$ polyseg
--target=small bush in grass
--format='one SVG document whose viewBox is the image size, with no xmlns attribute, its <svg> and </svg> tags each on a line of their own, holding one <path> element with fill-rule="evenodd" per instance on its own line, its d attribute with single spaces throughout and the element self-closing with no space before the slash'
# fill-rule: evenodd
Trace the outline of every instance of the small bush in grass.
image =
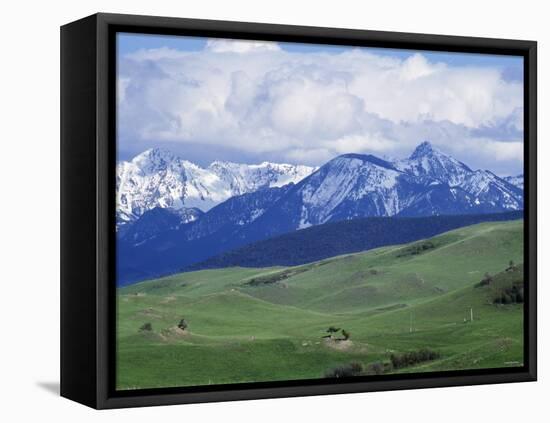
<svg viewBox="0 0 550 423">
<path fill-rule="evenodd" d="M 142 325 L 139 330 L 141 332 L 151 332 L 152 330 L 152 324 L 148 322 Z"/>
<path fill-rule="evenodd" d="M 359 374 L 363 371 L 363 367 L 362 363 L 358 362 L 351 362 L 349 365 L 353 373 Z"/>
<path fill-rule="evenodd" d="M 327 378 L 340 378 L 356 376 L 360 375 L 363 371 L 363 365 L 358 362 L 351 362 L 351 363 L 343 365 L 338 366 L 330 369 L 325 372 L 324 377 Z"/>
<path fill-rule="evenodd" d="M 497 294 L 493 300 L 494 304 L 520 304 L 524 302 L 524 290 L 522 286 L 514 285 L 510 287 L 503 290 Z"/>
<path fill-rule="evenodd" d="M 414 365 L 420 363 L 434 360 L 440 357 L 440 354 L 437 352 L 427 348 L 425 348 L 415 351 L 407 352 L 400 354 L 391 354 L 390 358 L 393 368 L 397 369 Z"/>
<path fill-rule="evenodd" d="M 486 285 L 490 285 L 493 281 L 493 279 L 491 275 L 487 272 L 486 272 L 483 279 L 478 283 L 474 286 L 477 288 L 477 287 L 481 287 Z"/>
<path fill-rule="evenodd" d="M 390 356 L 390 360 L 392 364 L 393 367 L 396 368 L 404 367 L 404 361 L 402 356 L 397 354 L 392 353 Z"/>
<path fill-rule="evenodd" d="M 340 366 L 332 368 L 326 371 L 324 377 L 327 378 L 338 378 L 349 377 L 353 376 L 353 373 L 348 367 L 344 366 Z"/>
<path fill-rule="evenodd" d="M 178 322 L 178 327 L 179 329 L 184 330 L 188 328 L 188 324 L 185 319 L 181 319 L 179 323 Z"/>
<path fill-rule="evenodd" d="M 372 362 L 374 363 L 370 363 L 367 367 L 366 373 L 369 375 L 380 375 L 384 373 L 385 371 L 385 367 L 383 363 L 381 362 Z"/>
</svg>

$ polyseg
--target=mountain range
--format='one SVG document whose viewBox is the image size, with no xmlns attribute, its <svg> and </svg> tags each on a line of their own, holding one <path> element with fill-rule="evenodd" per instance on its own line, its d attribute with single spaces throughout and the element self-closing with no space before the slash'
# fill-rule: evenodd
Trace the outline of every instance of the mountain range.
<svg viewBox="0 0 550 423">
<path fill-rule="evenodd" d="M 313 226 L 361 218 L 380 217 L 404 218 L 449 215 L 481 215 L 523 210 L 522 177 L 502 178 L 487 170 L 473 170 L 463 163 L 444 153 L 427 142 L 422 142 L 407 159 L 389 161 L 369 154 L 345 154 L 334 158 L 319 168 L 268 163 L 245 165 L 217 161 L 204 169 L 164 151 L 148 150 L 130 161 L 121 163 L 117 170 L 118 220 L 119 224 L 117 257 L 118 281 L 124 283 L 173 272 L 249 244 Z"/>
<path fill-rule="evenodd" d="M 309 166 L 271 163 L 267 162 L 256 165 L 240 164 L 223 161 L 216 161 L 204 168 L 181 158 L 168 151 L 154 148 L 147 150 L 130 160 L 118 163 L 116 172 L 117 208 L 117 226 L 120 227 L 135 221 L 147 211 L 158 207 L 179 210 L 190 208 L 205 212 L 231 197 L 255 191 L 268 187 L 276 187 L 299 181 L 317 169 Z"/>
</svg>

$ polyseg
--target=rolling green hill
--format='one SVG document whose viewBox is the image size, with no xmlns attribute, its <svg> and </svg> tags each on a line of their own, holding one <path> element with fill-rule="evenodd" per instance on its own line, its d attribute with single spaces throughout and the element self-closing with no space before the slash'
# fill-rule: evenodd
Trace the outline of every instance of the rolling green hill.
<svg viewBox="0 0 550 423">
<path fill-rule="evenodd" d="M 314 378 L 322 377 L 328 369 L 354 362 L 361 363 L 365 369 L 374 362 L 386 363 L 386 372 L 428 371 L 517 366 L 523 362 L 523 305 L 517 301 L 496 304 L 494 300 L 516 284 L 515 293 L 523 282 L 523 265 L 506 270 L 510 260 L 520 264 L 523 260 L 523 220 L 485 223 L 462 228 L 422 241 L 335 257 L 295 267 L 249 268 L 230 268 L 183 273 L 118 289 L 117 387 L 127 389 Z M 393 370 L 388 365 L 391 355 L 422 349 L 426 348 L 438 352 L 439 358 Z M 346 329 L 352 335 L 348 341 L 323 339 L 329 326 Z M 184 332 L 176 326 L 183 317 L 190 326 Z M 487 273 L 491 274 L 490 283 L 478 286 Z M 152 330 L 139 329 L 150 322 Z"/>
</svg>

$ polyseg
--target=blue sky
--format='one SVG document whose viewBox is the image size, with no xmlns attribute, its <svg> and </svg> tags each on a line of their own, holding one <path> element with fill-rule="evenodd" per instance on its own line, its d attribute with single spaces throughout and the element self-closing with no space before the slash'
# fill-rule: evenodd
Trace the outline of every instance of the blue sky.
<svg viewBox="0 0 550 423">
<path fill-rule="evenodd" d="M 203 37 L 190 37 L 159 35 L 123 33 L 118 35 L 118 54 L 122 56 L 144 49 L 170 48 L 185 51 L 200 51 L 205 49 L 207 39 Z M 523 78 L 523 59 L 517 56 L 477 54 L 471 53 L 449 53 L 429 51 L 423 51 L 424 55 L 431 60 L 458 66 L 479 66 L 496 67 L 509 70 L 509 74 L 517 79 Z M 302 53 L 323 52 L 337 54 L 350 49 L 350 47 L 329 45 L 296 43 L 278 42 L 282 49 L 289 52 L 298 52 Z M 373 48 L 363 48 L 379 55 L 406 59 L 419 51 L 415 50 Z"/>
<path fill-rule="evenodd" d="M 421 52 L 430 60 L 446 63 L 455 66 L 479 66 L 503 69 L 508 79 L 523 80 L 523 59 L 517 56 L 477 54 L 471 53 L 449 53 L 429 51 Z M 145 49 L 169 48 L 184 51 L 200 51 L 205 49 L 207 39 L 203 37 L 189 37 L 145 34 L 122 33 L 118 35 L 118 54 L 122 56 Z M 290 52 L 309 53 L 322 52 L 337 54 L 350 49 L 349 47 L 328 45 L 280 42 L 279 44 L 283 50 Z M 379 55 L 405 59 L 419 52 L 415 50 L 373 48 L 363 48 Z"/>
<path fill-rule="evenodd" d="M 318 165 L 342 152 L 367 152 L 385 156 L 405 157 L 419 142 L 426 139 L 475 168 L 490 162 L 494 171 L 500 174 L 521 174 L 523 162 L 520 152 L 523 139 L 522 118 L 523 61 L 521 57 L 372 48 L 355 48 L 312 44 L 253 42 L 192 37 L 133 34 L 119 34 L 117 47 L 119 90 L 119 158 L 127 159 L 148 147 L 159 146 L 171 149 L 202 165 L 216 159 L 249 162 L 272 160 Z"/>
</svg>

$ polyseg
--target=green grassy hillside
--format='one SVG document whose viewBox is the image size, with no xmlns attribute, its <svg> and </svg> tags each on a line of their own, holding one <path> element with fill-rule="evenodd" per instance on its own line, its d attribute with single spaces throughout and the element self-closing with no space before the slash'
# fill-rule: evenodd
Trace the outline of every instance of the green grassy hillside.
<svg viewBox="0 0 550 423">
<path fill-rule="evenodd" d="M 391 355 L 426 348 L 437 351 L 438 359 L 393 370 L 386 365 L 386 372 L 430 371 L 513 366 L 521 365 L 523 358 L 523 307 L 519 300 L 501 304 L 494 301 L 510 288 L 517 292 L 523 281 L 523 268 L 520 264 L 506 271 L 510 260 L 521 264 L 523 257 L 523 221 L 480 224 L 455 230 L 427 240 L 332 258 L 301 266 L 281 268 L 231 268 L 184 273 L 119 289 L 118 306 L 117 387 L 126 389 L 313 378 L 321 378 L 328 369 L 352 362 L 359 362 L 366 368 L 374 362 L 389 363 Z M 348 341 L 328 341 L 322 338 L 330 325 L 352 333 Z M 183 331 L 176 326 L 183 317 L 190 326 Z M 477 286 L 487 273 L 491 274 L 490 283 Z M 140 330 L 145 323 L 150 323 L 152 330 Z"/>
</svg>

